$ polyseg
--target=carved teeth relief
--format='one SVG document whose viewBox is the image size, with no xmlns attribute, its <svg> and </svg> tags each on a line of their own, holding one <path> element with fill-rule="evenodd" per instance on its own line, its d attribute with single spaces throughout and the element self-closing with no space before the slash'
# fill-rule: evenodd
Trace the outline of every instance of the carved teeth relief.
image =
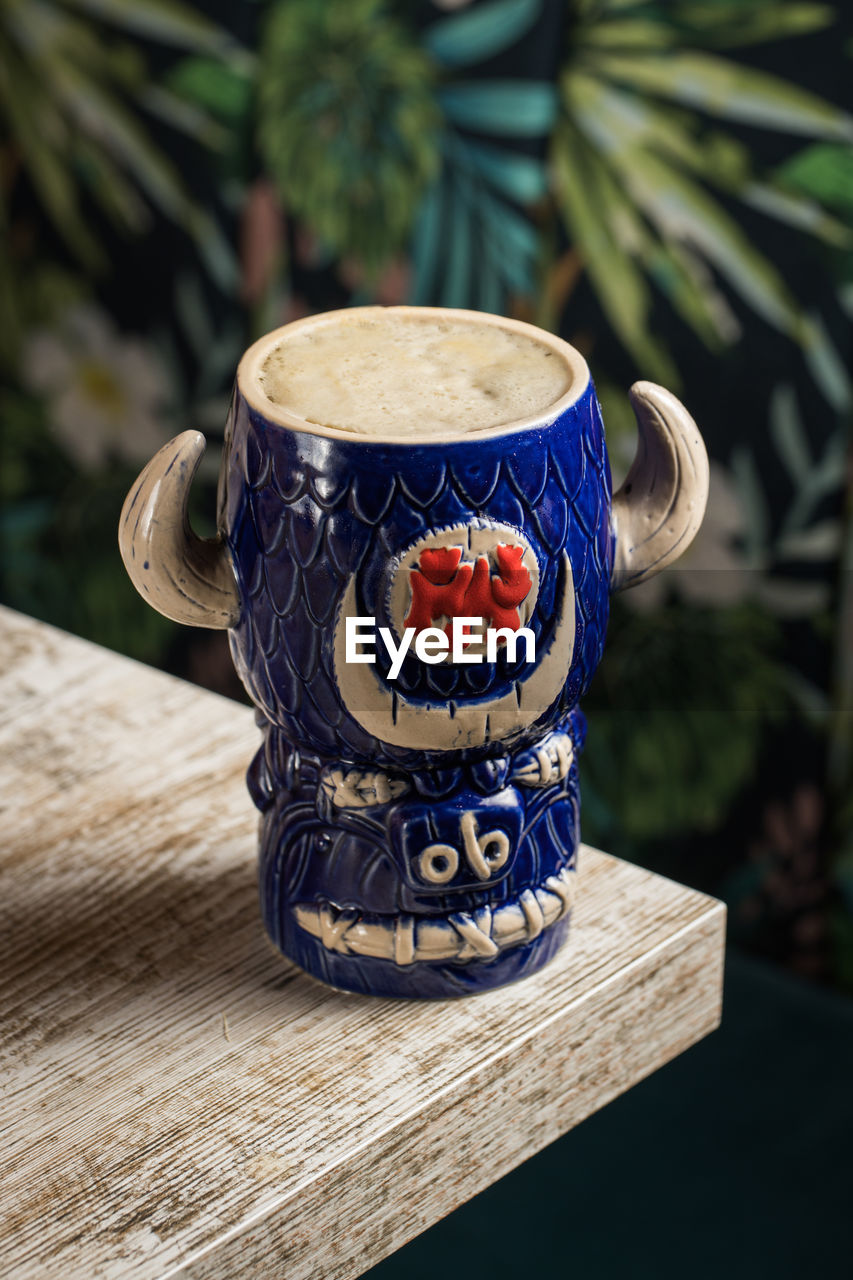
<svg viewBox="0 0 853 1280">
<path fill-rule="evenodd" d="M 341 808 L 363 808 L 387 803 L 406 793 L 409 788 L 405 780 L 392 778 L 382 771 L 367 771 L 351 768 L 346 771 L 336 766 L 324 773 L 321 782 L 322 787 L 334 806 Z"/>
<path fill-rule="evenodd" d="M 522 756 L 520 764 L 513 772 L 513 781 L 529 787 L 545 787 L 557 781 L 562 781 L 569 773 L 574 757 L 574 749 L 570 736 L 556 731 L 549 735 Z"/>
<path fill-rule="evenodd" d="M 292 909 L 298 924 L 331 951 L 341 954 L 389 960 L 401 965 L 423 962 L 490 960 L 500 952 L 532 941 L 544 930 L 568 914 L 574 901 L 576 872 L 565 867 L 540 886 L 524 889 L 517 900 L 492 909 L 486 906 L 475 911 L 454 913 L 443 918 L 403 915 L 396 917 L 367 917 L 349 909 L 340 909 L 331 904 L 296 904 Z"/>
</svg>

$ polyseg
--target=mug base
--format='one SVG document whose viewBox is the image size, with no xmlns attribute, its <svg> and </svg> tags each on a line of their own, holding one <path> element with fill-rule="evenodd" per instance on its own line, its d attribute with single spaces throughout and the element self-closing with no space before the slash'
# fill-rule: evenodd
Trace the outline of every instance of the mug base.
<svg viewBox="0 0 853 1280">
<path fill-rule="evenodd" d="M 249 774 L 250 789 L 262 813 L 258 872 L 261 912 L 268 935 L 277 949 L 313 978 L 344 992 L 410 999 L 448 999 L 501 987 L 535 972 L 550 960 L 566 937 L 575 890 L 580 817 L 576 753 L 583 736 L 578 712 L 532 748 L 507 757 L 468 762 L 435 773 L 385 775 L 300 754 L 271 728 Z"/>
<path fill-rule="evenodd" d="M 400 965 L 390 960 L 374 957 L 343 955 L 329 949 L 302 929 L 289 932 L 280 945 L 271 937 L 274 946 L 311 978 L 345 995 L 362 995 L 411 1000 L 441 1000 L 474 995 L 516 982 L 535 973 L 549 963 L 568 939 L 570 913 L 527 944 L 512 948 L 489 960 L 472 960 L 458 964 L 417 961 L 409 965 Z"/>
</svg>

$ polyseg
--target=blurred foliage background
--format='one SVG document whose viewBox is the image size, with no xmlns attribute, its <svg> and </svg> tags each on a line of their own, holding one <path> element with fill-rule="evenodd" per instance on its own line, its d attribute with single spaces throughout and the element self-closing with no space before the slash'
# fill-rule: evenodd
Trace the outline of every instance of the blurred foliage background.
<svg viewBox="0 0 853 1280">
<path fill-rule="evenodd" d="M 11 606 L 238 697 L 223 635 L 176 629 L 137 598 L 120 565 L 114 533 L 123 496 L 137 471 L 161 443 L 191 424 L 205 431 L 211 444 L 194 497 L 198 531 L 211 532 L 220 441 L 235 367 L 245 346 L 265 330 L 315 310 L 374 301 L 470 307 L 518 316 L 559 332 L 588 356 L 602 401 L 616 479 L 628 468 L 636 437 L 624 390 L 638 376 L 661 381 L 680 394 L 700 423 L 713 460 L 710 511 L 693 549 L 678 567 L 615 601 L 607 654 L 584 706 L 591 723 L 583 770 L 584 838 L 728 899 L 734 939 L 814 979 L 853 988 L 853 477 L 850 458 L 853 181 L 850 15 L 839 5 L 781 0 L 274 0 L 192 6 L 156 0 L 0 0 L 0 318 L 3 598 Z"/>
</svg>

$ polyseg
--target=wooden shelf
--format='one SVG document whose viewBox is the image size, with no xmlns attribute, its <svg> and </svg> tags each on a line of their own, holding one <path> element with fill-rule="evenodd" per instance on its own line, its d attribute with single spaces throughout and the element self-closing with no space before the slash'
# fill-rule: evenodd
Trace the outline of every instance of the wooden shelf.
<svg viewBox="0 0 853 1280">
<path fill-rule="evenodd" d="M 0 768 L 4 839 L 0 853 L 0 1130 L 0 1275 L 45 1280 L 261 1277 L 355 1277 L 713 1029 L 720 1015 L 724 919 L 721 903 L 585 847 L 569 944 L 544 971 L 514 986 L 465 1000 L 420 1005 L 336 994 L 304 976 L 267 945 L 258 916 L 254 870 L 256 817 L 243 778 L 259 738 L 250 710 L 8 611 L 1 611 L 3 670 L 0 680 Z"/>
</svg>

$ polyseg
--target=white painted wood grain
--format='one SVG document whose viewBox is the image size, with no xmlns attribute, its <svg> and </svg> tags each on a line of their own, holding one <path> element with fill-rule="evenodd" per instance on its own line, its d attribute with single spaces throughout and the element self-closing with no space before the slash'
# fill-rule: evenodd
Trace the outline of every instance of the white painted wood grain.
<svg viewBox="0 0 853 1280">
<path fill-rule="evenodd" d="M 0 1275 L 23 1280 L 81 1280 L 354 1277 L 711 1030 L 719 1019 L 724 915 L 720 903 L 585 848 L 570 942 L 549 968 L 517 985 L 465 1000 L 421 1005 L 336 994 L 302 975 L 268 946 L 260 925 L 255 886 L 255 817 L 242 778 L 258 739 L 250 710 L 3 610 L 0 703 Z"/>
</svg>

